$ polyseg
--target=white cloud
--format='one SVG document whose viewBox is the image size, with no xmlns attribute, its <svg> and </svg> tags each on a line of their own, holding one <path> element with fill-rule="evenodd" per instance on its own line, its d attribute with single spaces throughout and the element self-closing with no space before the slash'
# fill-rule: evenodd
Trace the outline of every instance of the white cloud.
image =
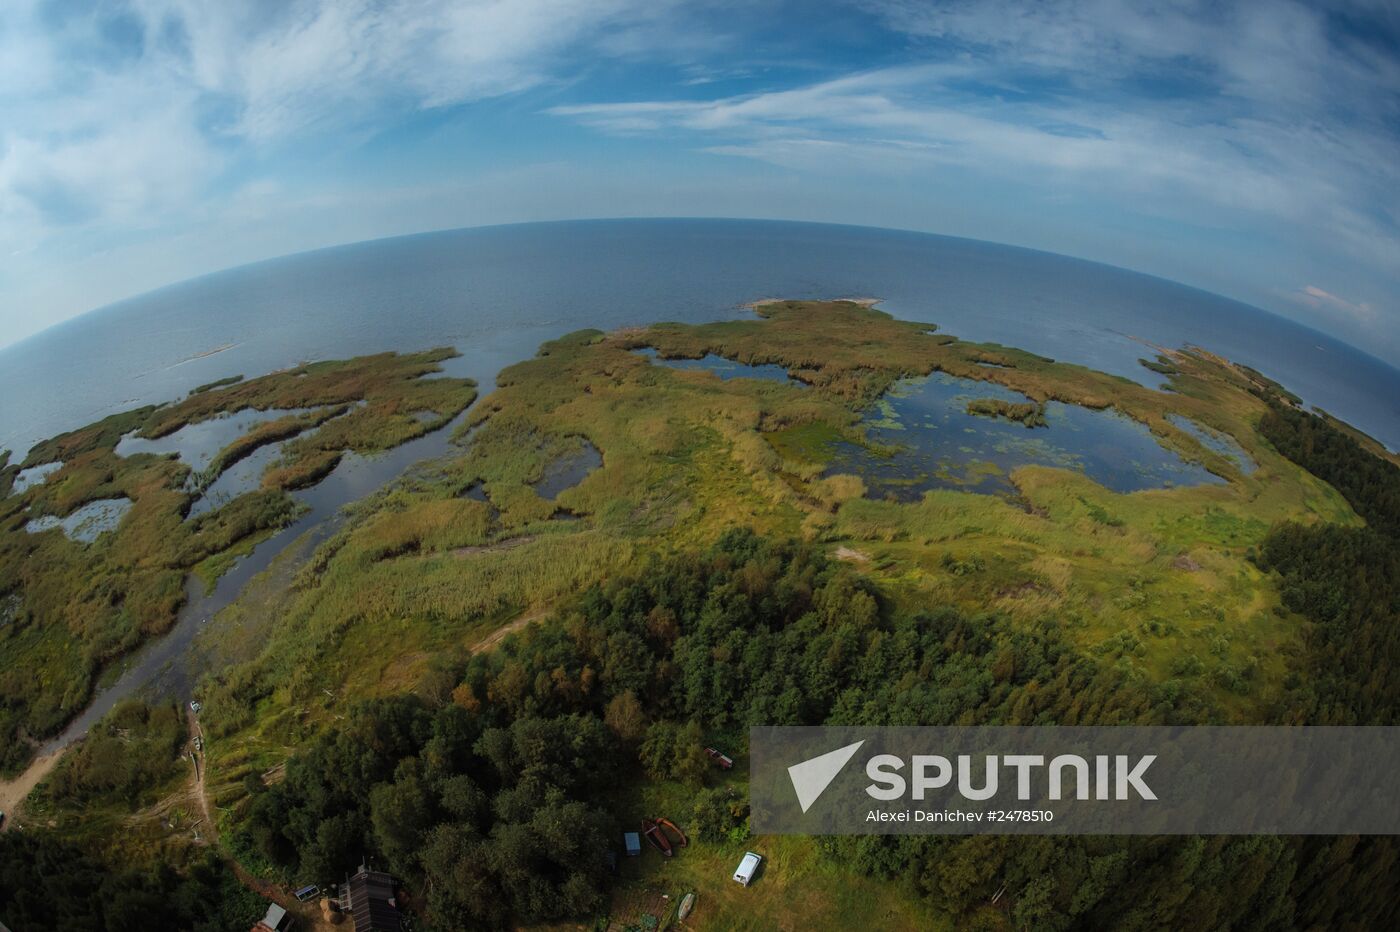
<svg viewBox="0 0 1400 932">
<path fill-rule="evenodd" d="M 1376 316 L 1375 308 L 1367 302 L 1352 302 L 1313 285 L 1307 285 L 1299 289 L 1288 293 L 1288 297 L 1298 303 L 1314 310 L 1322 310 L 1366 323 L 1372 322 Z"/>
<path fill-rule="evenodd" d="M 960 0 L 950 3 L 874 0 L 863 4 L 909 38 L 914 65 L 887 67 L 796 87 L 708 99 L 657 99 L 560 106 L 549 111 L 606 132 L 692 134 L 695 144 L 712 153 L 757 159 L 806 173 L 972 170 L 987 181 L 1033 182 L 1083 206 L 1110 203 L 1157 220 L 1205 226 L 1285 243 L 1294 251 L 1361 264 L 1393 281 L 1400 272 L 1400 64 L 1359 37 L 1340 32 L 1322 11 L 1290 2 L 1231 4 Z"/>
<path fill-rule="evenodd" d="M 230 154 L 337 131 L 376 127 L 387 117 L 499 96 L 554 80 L 562 61 L 588 43 L 623 42 L 630 31 L 645 28 L 656 41 L 673 3 L 626 0 L 301 0 L 295 2 L 225 3 L 220 0 L 142 0 L 44 19 L 36 5 L 18 0 L 0 16 L 0 239 L 35 238 L 80 221 L 103 220 L 130 225 L 193 198 L 228 166 Z"/>
<path fill-rule="evenodd" d="M 101 255 L 127 252 L 149 264 L 160 249 L 147 249 L 148 237 L 179 250 L 194 226 L 240 222 L 251 192 L 278 180 L 302 148 L 322 155 L 355 145 L 417 112 L 452 107 L 569 79 L 601 57 L 663 56 L 680 65 L 715 41 L 676 0 L 118 0 L 91 5 L 8 0 L 0 4 L 0 256 L 0 288 L 11 306 L 0 308 L 0 342 L 6 342 L 93 305 L 72 305 L 79 293 L 111 300 L 128 293 L 126 282 L 152 279 Z M 103 284 L 78 288 L 61 279 L 76 268 L 104 268 Z M 259 201 L 267 224 L 278 224 L 276 202 Z M 385 178 L 386 189 L 406 179 Z M 171 262 L 157 264 L 168 277 Z"/>
</svg>

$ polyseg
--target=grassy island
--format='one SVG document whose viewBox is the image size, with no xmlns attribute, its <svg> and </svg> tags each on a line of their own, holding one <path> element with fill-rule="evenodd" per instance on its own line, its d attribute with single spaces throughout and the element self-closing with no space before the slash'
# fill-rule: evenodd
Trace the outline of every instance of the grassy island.
<svg viewBox="0 0 1400 932">
<path fill-rule="evenodd" d="M 200 683 L 206 793 L 220 852 L 249 877 L 283 890 L 340 876 L 368 852 L 406 883 L 425 928 L 652 927 L 686 891 L 699 891 L 695 928 L 768 928 L 779 911 L 797 927 L 850 927 L 880 915 L 885 928 L 1334 927 L 1387 916 L 1400 858 L 1387 838 L 750 838 L 743 760 L 750 724 L 1094 724 L 1396 722 L 1400 696 L 1395 585 L 1400 578 L 1400 466 L 1328 419 L 1305 412 L 1267 377 L 1198 348 L 1163 352 L 1155 366 L 1169 391 L 999 345 L 970 343 L 853 301 L 758 304 L 754 319 L 566 334 L 500 374 L 494 390 L 466 410 L 455 451 L 362 500 L 304 562 L 275 564 L 209 626 L 205 645 L 227 661 Z M 287 517 L 292 489 L 341 451 L 383 449 L 447 421 L 475 397 L 463 381 L 423 378 L 444 353 L 327 363 L 212 389 L 174 405 L 121 414 L 38 447 L 25 463 L 65 462 L 48 481 L 6 499 L 0 593 L 18 599 L 23 623 L 0 628 L 0 658 L 47 671 L 43 682 L 11 675 L 0 691 L 10 733 L 48 734 L 82 703 L 100 666 L 170 622 L 190 568 Z M 1117 412 L 1220 481 L 1118 494 L 1072 468 L 1025 466 L 1010 471 L 1011 495 L 939 487 L 913 502 L 871 497 L 864 477 L 829 469 L 838 446 L 869 444 L 864 420 L 899 383 L 937 372 L 1023 394 L 1029 403 L 974 399 L 967 413 L 1041 426 L 1048 401 Z M 63 762 L 38 798 L 58 843 L 106 860 L 196 858 L 150 815 L 173 792 L 171 770 L 103 777 L 98 746 Z M 283 440 L 283 462 L 253 491 L 196 522 L 184 521 L 186 468 L 171 459 L 114 456 L 112 447 L 131 430 L 154 437 L 234 407 L 299 408 L 220 454 L 223 466 L 265 436 Z M 691 831 L 692 844 L 671 863 L 643 856 L 612 876 L 598 857 L 639 814 L 665 814 Z M 84 549 L 56 532 L 26 535 L 24 514 L 59 513 L 117 491 L 135 502 L 121 529 Z M 710 357 L 785 369 L 790 379 L 733 377 L 665 363 Z M 169 756 L 166 712 L 121 709 L 133 738 Z M 740 896 L 726 874 L 747 847 L 770 854 L 764 882 Z M 1233 439 L 1257 467 L 1250 472 L 1179 425 L 1186 420 Z M 706 744 L 729 750 L 740 766 L 720 772 L 702 754 Z"/>
<path fill-rule="evenodd" d="M 967 413 L 976 416 L 1005 419 L 1023 424 L 1026 428 L 1044 427 L 1048 426 L 1045 415 L 1045 406 L 1043 402 L 1039 403 L 1032 402 L 1022 403 L 1009 402 L 999 399 L 975 399 L 967 403 L 966 409 Z"/>
</svg>

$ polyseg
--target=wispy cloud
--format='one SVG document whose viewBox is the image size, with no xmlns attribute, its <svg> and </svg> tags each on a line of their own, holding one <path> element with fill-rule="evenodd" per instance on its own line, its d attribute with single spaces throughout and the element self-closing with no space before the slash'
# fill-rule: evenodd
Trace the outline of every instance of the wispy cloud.
<svg viewBox="0 0 1400 932">
<path fill-rule="evenodd" d="M 443 108 L 520 91 L 556 79 L 562 64 L 587 60 L 590 45 L 618 49 L 640 30 L 658 42 L 675 4 L 648 0 L 305 0 L 245 4 L 180 0 L 143 0 L 64 11 L 15 0 L 0 15 L 0 235 L 9 241 L 40 236 L 74 223 L 105 219 L 126 225 L 192 200 L 228 168 L 231 156 L 304 139 L 384 125 L 392 114 Z"/>
<path fill-rule="evenodd" d="M 1111 196 L 1158 215 L 1239 227 L 1274 222 L 1280 236 L 1314 235 L 1317 241 L 1361 255 L 1390 274 L 1400 274 L 1400 140 L 1400 67 L 1359 39 L 1338 35 L 1325 15 L 1293 4 L 1269 4 L 1270 16 L 1258 14 L 1258 6 L 1043 3 L 1005 1 L 949 4 L 869 3 L 891 26 L 911 37 L 925 63 L 885 68 L 794 87 L 707 99 L 659 99 L 559 106 L 549 112 L 612 133 L 691 132 L 708 151 L 759 159 L 800 171 L 847 170 L 860 159 L 875 173 L 922 158 L 928 171 L 954 165 L 996 177 L 1038 173 L 1047 184 L 1077 186 L 1085 198 Z"/>
<path fill-rule="evenodd" d="M 1288 297 L 1298 303 L 1315 310 L 1320 310 L 1368 323 L 1376 319 L 1376 309 L 1366 302 L 1352 302 L 1313 285 L 1307 285 L 1301 288 L 1287 293 Z"/>
</svg>

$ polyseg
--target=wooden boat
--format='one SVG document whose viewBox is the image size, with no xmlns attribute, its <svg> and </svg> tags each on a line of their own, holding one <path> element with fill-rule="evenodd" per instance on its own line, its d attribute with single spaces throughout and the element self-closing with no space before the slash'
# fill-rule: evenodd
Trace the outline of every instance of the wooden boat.
<svg viewBox="0 0 1400 932">
<path fill-rule="evenodd" d="M 642 827 L 642 833 L 654 847 L 666 857 L 670 857 L 674 854 L 671 845 L 661 828 L 657 823 L 649 819 L 643 819 L 641 823 Z"/>
<path fill-rule="evenodd" d="M 668 819 L 662 817 L 655 820 L 660 827 L 671 835 L 672 839 L 678 847 L 684 847 L 688 846 L 688 839 L 681 829 Z"/>
<path fill-rule="evenodd" d="M 686 919 L 692 910 L 696 899 L 694 892 L 685 895 L 681 902 L 678 910 L 677 917 L 680 921 Z"/>
</svg>

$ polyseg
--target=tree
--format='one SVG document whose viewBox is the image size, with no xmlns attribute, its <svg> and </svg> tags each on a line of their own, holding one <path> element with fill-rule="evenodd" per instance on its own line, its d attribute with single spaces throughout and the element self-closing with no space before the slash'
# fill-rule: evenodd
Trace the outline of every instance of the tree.
<svg viewBox="0 0 1400 932">
<path fill-rule="evenodd" d="M 646 731 L 646 716 L 639 701 L 631 690 L 625 690 L 609 700 L 603 721 L 624 744 L 634 744 L 642 739 Z"/>
</svg>

